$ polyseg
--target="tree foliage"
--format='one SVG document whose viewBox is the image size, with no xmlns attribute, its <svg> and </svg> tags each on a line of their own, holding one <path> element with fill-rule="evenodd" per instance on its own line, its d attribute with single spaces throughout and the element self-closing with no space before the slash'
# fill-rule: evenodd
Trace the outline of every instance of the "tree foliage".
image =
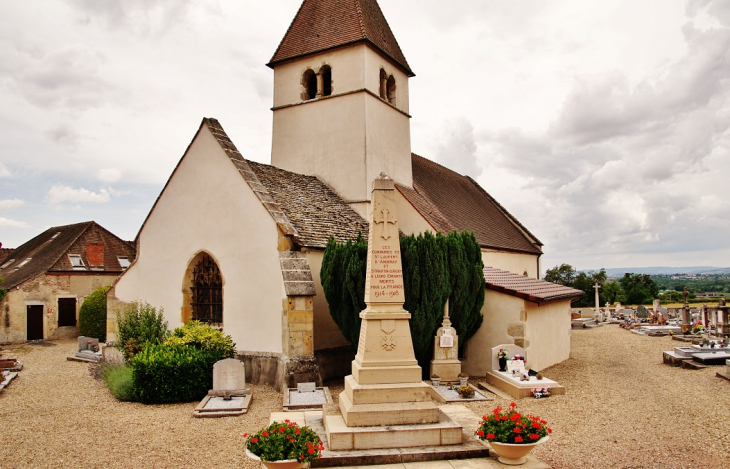
<svg viewBox="0 0 730 469">
<path fill-rule="evenodd" d="M 7 294 L 9 290 L 2 288 L 2 286 L 4 282 L 4 279 L 1 274 L 0 277 L 0 301 L 2 301 Z"/>
<path fill-rule="evenodd" d="M 618 281 L 625 293 L 628 303 L 633 304 L 640 304 L 650 302 L 657 297 L 659 291 L 656 283 L 652 280 L 650 275 L 644 274 L 639 274 L 627 273 Z"/>
<path fill-rule="evenodd" d="M 583 291 L 584 293 L 583 297 L 573 302 L 573 306 L 595 306 L 595 294 L 594 285 L 597 283 L 602 286 L 607 280 L 607 275 L 604 268 L 599 271 L 577 272 L 570 264 L 562 264 L 546 271 L 545 280 L 551 282 L 556 283 Z M 599 295 L 599 301 L 602 303 L 606 301 L 603 295 Z"/>
<path fill-rule="evenodd" d="M 168 324 L 164 317 L 162 308 L 158 311 L 147 303 L 133 302 L 127 306 L 123 312 L 117 316 L 117 346 L 128 361 L 144 349 L 147 343 L 160 343 L 169 335 Z"/>
<path fill-rule="evenodd" d="M 98 338 L 100 342 L 106 342 L 107 302 L 106 292 L 109 287 L 102 287 L 92 292 L 85 300 L 80 307 L 79 314 L 79 334 L 83 336 Z"/>
<path fill-rule="evenodd" d="M 448 297 L 451 322 L 460 338 L 459 346 L 462 351 L 467 340 L 481 327 L 483 319 L 481 312 L 485 294 L 481 250 L 473 234 L 468 232 L 453 232 L 447 235 L 427 233 L 401 237 L 400 242 L 405 299 L 404 308 L 411 313 L 410 327 L 416 357 L 425 371 L 432 357 L 433 338 L 443 316 L 443 307 Z M 360 237 L 355 242 L 339 243 L 330 238 L 324 255 L 320 277 L 332 317 L 348 341 L 357 346 L 360 330 L 360 313 L 365 307 L 364 298 L 367 255 L 367 242 Z"/>
</svg>

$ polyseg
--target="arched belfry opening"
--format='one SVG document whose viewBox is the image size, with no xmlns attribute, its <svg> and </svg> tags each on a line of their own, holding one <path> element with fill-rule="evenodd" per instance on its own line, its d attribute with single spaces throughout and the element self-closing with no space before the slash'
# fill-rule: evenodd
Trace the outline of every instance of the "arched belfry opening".
<svg viewBox="0 0 730 469">
<path fill-rule="evenodd" d="M 380 90 L 379 94 L 381 99 L 387 99 L 387 84 L 388 78 L 387 74 L 384 69 L 380 68 Z"/>
<path fill-rule="evenodd" d="M 307 69 L 304 73 L 302 79 L 302 83 L 304 90 L 302 93 L 302 100 L 305 101 L 317 98 L 317 91 L 318 87 L 317 80 L 317 76 L 313 70 Z"/>
<path fill-rule="evenodd" d="M 185 277 L 183 288 L 184 301 L 182 315 L 182 319 L 185 324 L 192 319 L 211 326 L 221 328 L 223 327 L 223 278 L 219 267 L 215 260 L 206 252 L 200 252 L 189 263 Z"/>
<path fill-rule="evenodd" d="M 396 104 L 396 82 L 395 77 L 391 75 L 388 79 L 386 84 L 387 96 L 387 101 L 391 104 L 395 106 Z"/>
<path fill-rule="evenodd" d="M 322 96 L 330 96 L 332 93 L 332 73 L 330 65 L 323 65 L 320 70 L 319 75 L 321 77 L 322 85 Z"/>
</svg>

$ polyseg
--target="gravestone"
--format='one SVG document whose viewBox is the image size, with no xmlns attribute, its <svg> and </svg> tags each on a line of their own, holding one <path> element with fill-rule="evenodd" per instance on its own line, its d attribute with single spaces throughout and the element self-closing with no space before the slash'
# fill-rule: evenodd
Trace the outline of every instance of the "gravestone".
<svg viewBox="0 0 730 469">
<path fill-rule="evenodd" d="M 461 372 L 461 364 L 458 358 L 458 336 L 455 330 L 451 325 L 450 319 L 448 315 L 448 300 L 444 308 L 444 318 L 441 326 L 438 330 L 434 339 L 434 358 L 431 362 L 430 369 L 430 376 L 436 375 L 440 377 L 443 382 L 454 382 L 458 381 L 458 376 Z"/>
<path fill-rule="evenodd" d="M 74 357 L 67 357 L 68 360 L 76 361 L 97 362 L 101 360 L 102 356 L 102 352 L 100 348 L 99 341 L 97 338 L 93 338 L 82 336 L 78 336 L 78 347 L 77 351 L 74 355 Z"/>
<path fill-rule="evenodd" d="M 213 367 L 213 388 L 193 411 L 193 417 L 219 417 L 240 415 L 247 412 L 252 396 L 250 389 L 246 388 L 245 379 L 245 366 L 240 360 L 230 358 L 217 361 Z"/>
<path fill-rule="evenodd" d="M 245 368 L 244 363 L 237 359 L 229 358 L 215 362 L 213 369 L 213 391 L 220 391 L 224 392 L 237 391 L 242 391 L 246 389 L 245 376 Z"/>
<path fill-rule="evenodd" d="M 500 349 L 504 349 L 507 354 L 507 365 L 512 359 L 512 358 L 518 355 L 524 357 L 526 362 L 526 356 L 524 348 L 521 347 L 514 344 L 503 344 L 492 348 L 491 359 L 491 368 L 498 372 L 499 368 L 499 361 L 498 354 Z"/>
</svg>

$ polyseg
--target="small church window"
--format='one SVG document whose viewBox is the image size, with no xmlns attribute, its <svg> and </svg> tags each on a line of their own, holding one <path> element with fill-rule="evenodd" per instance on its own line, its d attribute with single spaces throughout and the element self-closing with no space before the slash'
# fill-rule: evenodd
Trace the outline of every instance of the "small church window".
<svg viewBox="0 0 730 469">
<path fill-rule="evenodd" d="M 379 82 L 380 86 L 379 93 L 381 99 L 387 99 L 387 82 L 388 78 L 387 74 L 384 69 L 380 68 L 380 78 Z"/>
<path fill-rule="evenodd" d="M 322 96 L 330 96 L 332 93 L 332 84 L 331 67 L 328 65 L 324 65 L 320 70 L 319 74 L 321 78 L 322 82 Z"/>
<path fill-rule="evenodd" d="M 191 307 L 192 305 L 192 318 L 206 324 L 216 327 L 222 327 L 223 316 L 222 277 L 217 263 L 207 254 L 203 254 L 193 270 L 193 285 L 190 287 L 193 293 Z"/>
<path fill-rule="evenodd" d="M 310 100 L 315 98 L 317 94 L 317 77 L 314 71 L 308 68 L 304 73 L 302 83 L 305 89 L 302 96 L 303 100 Z"/>
</svg>

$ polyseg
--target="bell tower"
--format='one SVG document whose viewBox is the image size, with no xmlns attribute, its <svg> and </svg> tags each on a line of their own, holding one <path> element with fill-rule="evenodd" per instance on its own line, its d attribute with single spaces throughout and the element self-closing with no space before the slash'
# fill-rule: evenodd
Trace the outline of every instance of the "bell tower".
<svg viewBox="0 0 730 469">
<path fill-rule="evenodd" d="M 273 132 L 271 164 L 285 170 L 319 177 L 365 218 L 370 197 L 370 184 L 382 171 L 401 184 L 412 187 L 408 79 L 414 76 L 376 0 L 305 0 L 268 65 L 274 70 Z"/>
</svg>

